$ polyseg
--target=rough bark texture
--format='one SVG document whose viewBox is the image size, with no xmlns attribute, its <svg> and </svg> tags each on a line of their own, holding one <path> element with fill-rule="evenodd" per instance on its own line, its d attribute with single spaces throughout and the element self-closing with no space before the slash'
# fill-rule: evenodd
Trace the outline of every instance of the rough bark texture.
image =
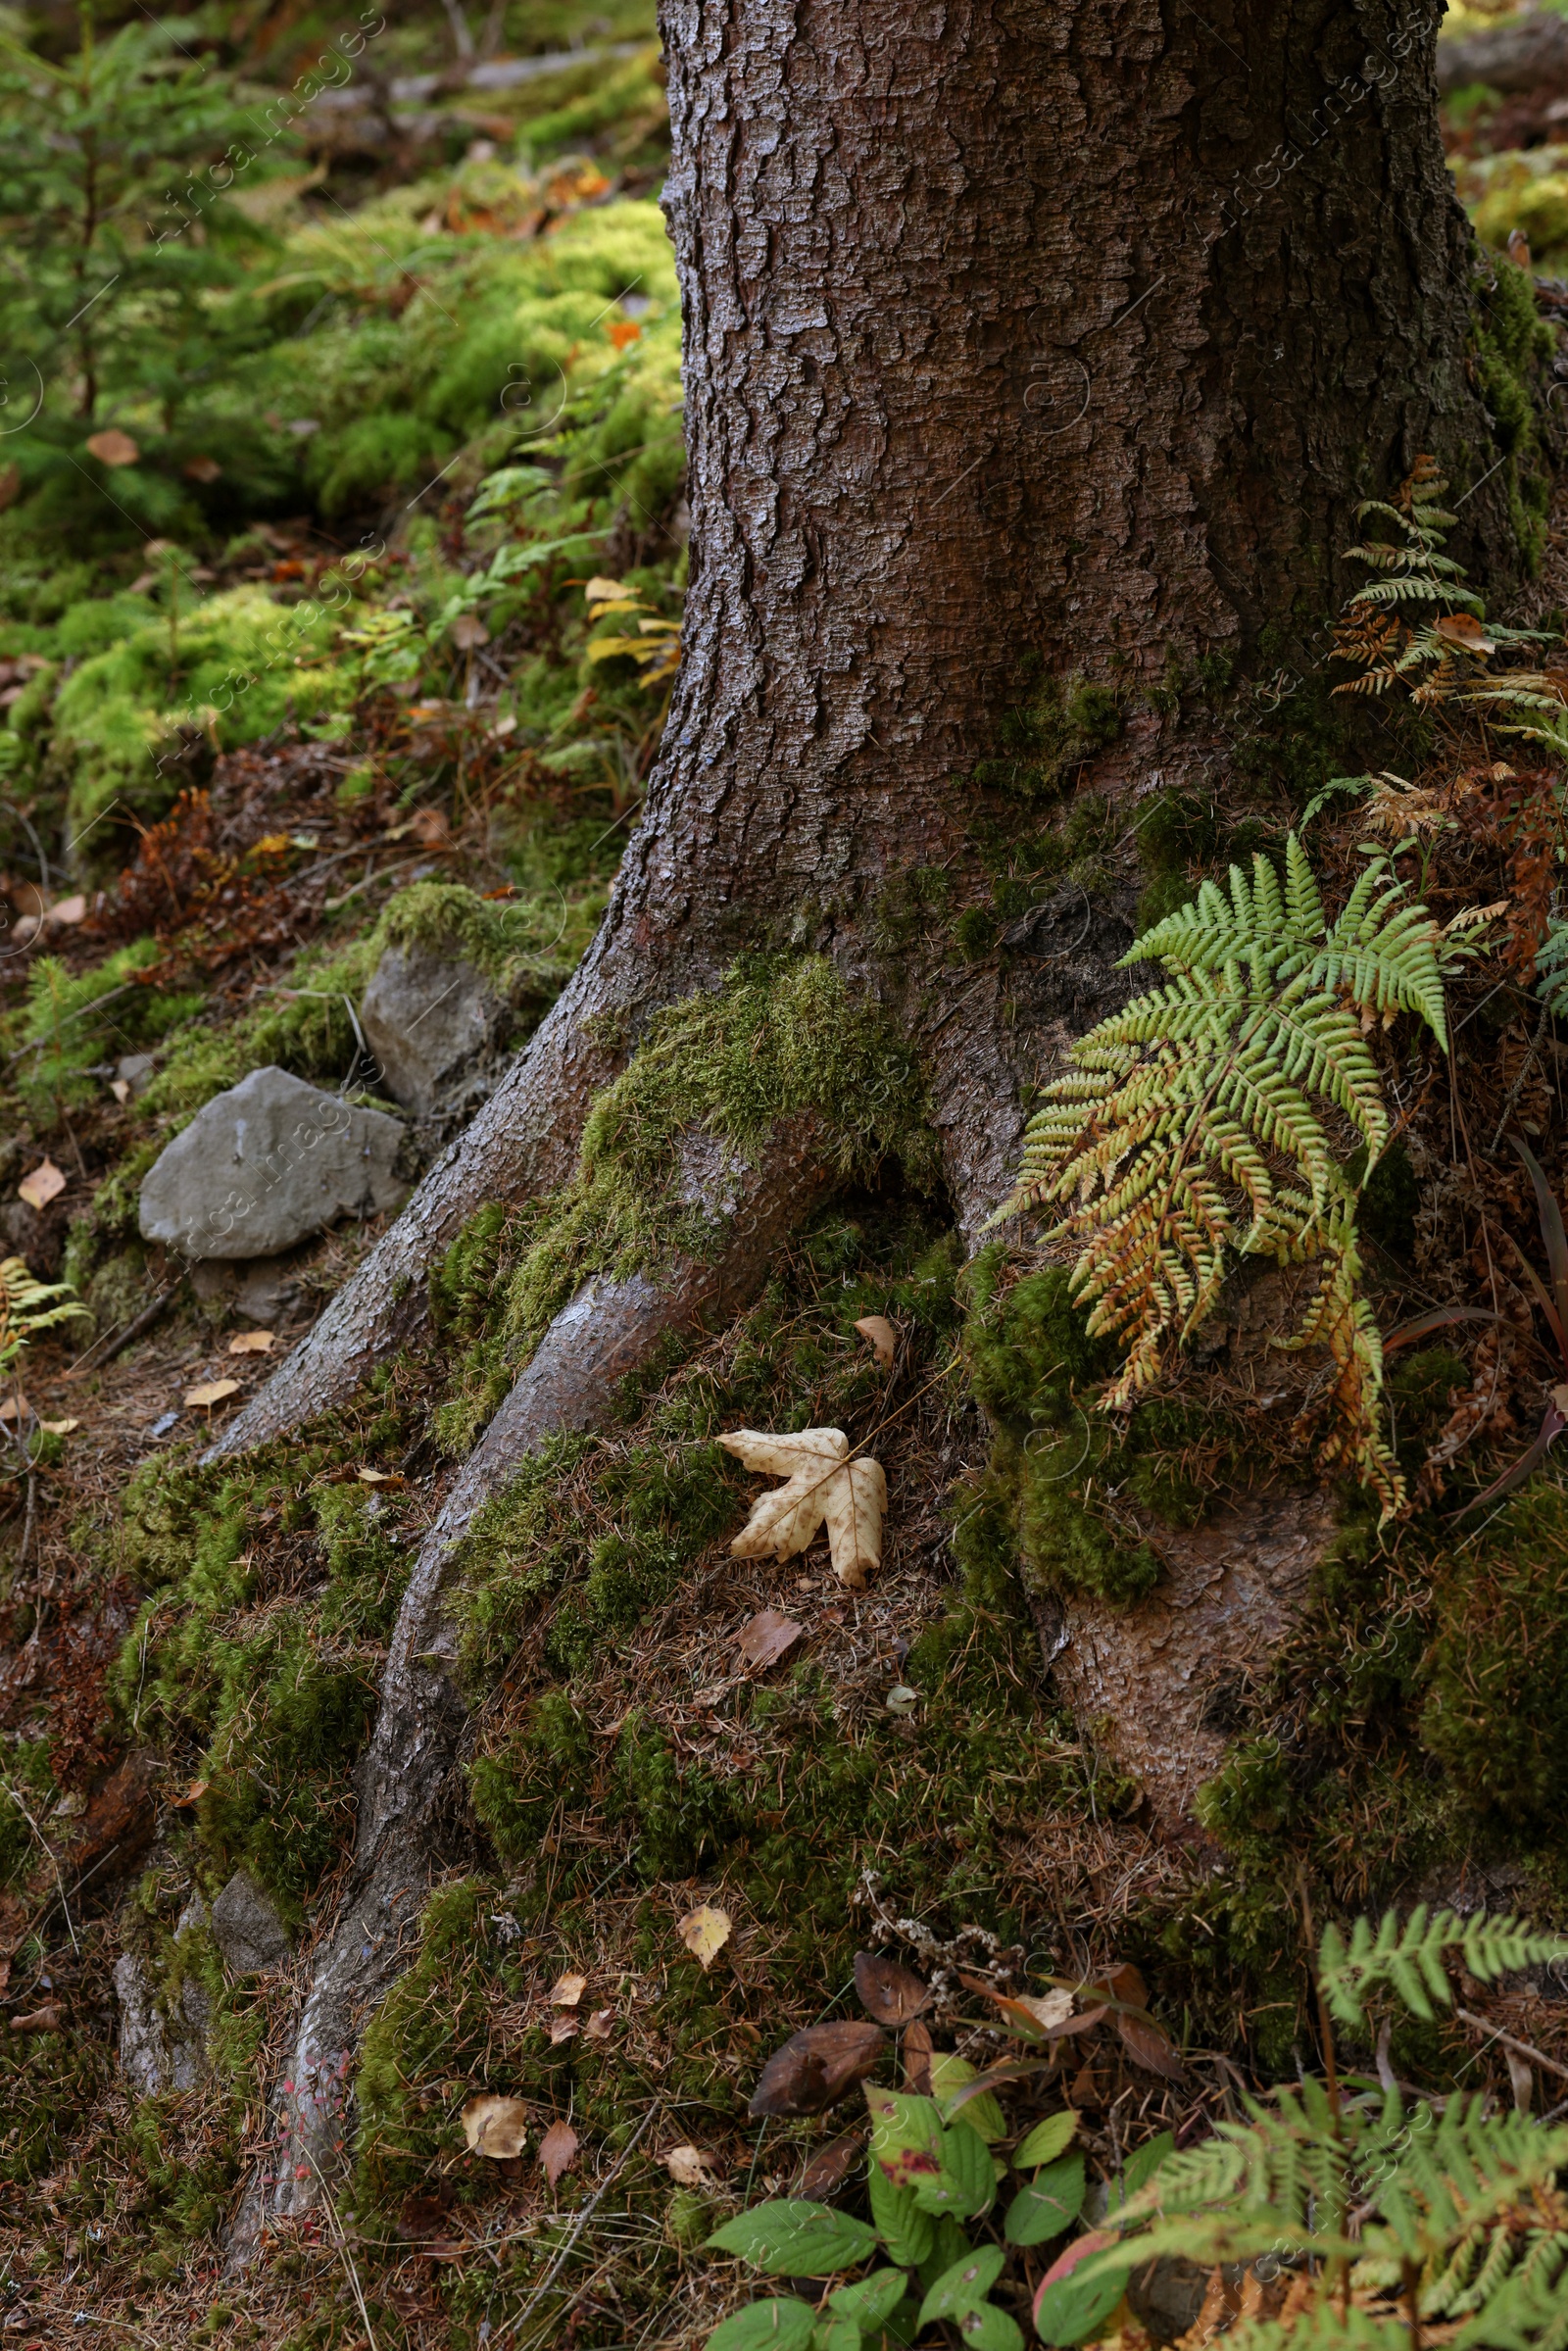
<svg viewBox="0 0 1568 2351">
<path fill-rule="evenodd" d="M 1321 661 L 1356 496 L 1390 487 L 1421 450 L 1436 450 L 1466 484 L 1493 463 L 1486 417 L 1465 374 L 1470 241 L 1444 169 L 1433 104 L 1434 13 L 1386 1 L 1310 0 L 1288 14 L 1245 0 L 1198 16 L 1169 0 L 965 0 L 911 8 L 867 0 L 666 0 L 663 18 L 675 157 L 665 196 L 684 295 L 692 555 L 685 659 L 650 798 L 595 948 L 526 1053 L 309 1339 L 220 1442 L 243 1449 L 335 1402 L 422 1318 L 425 1269 L 481 1199 L 518 1199 L 566 1173 L 587 1101 L 617 1064 L 583 1023 L 634 1037 L 652 1007 L 711 983 L 739 951 L 765 943 L 825 947 L 857 981 L 887 997 L 924 1046 L 958 1215 L 970 1232 L 1004 1187 L 1018 1134 L 1020 1090 L 1125 987 L 1110 967 L 1136 898 L 1135 847 L 1092 942 L 975 971 L 960 960 L 942 922 L 891 956 L 877 918 L 889 880 L 913 868 L 943 868 L 956 907 L 979 892 L 974 822 L 1018 812 L 972 783 L 1031 654 L 1059 681 L 1085 676 L 1133 698 L 1122 739 L 1080 769 L 1077 789 L 1125 794 L 1194 771 L 1214 750 L 1135 702 L 1171 654 Z M 1495 482 L 1463 508 L 1494 577 L 1509 558 Z"/>
<path fill-rule="evenodd" d="M 466 1804 L 455 1779 L 467 1710 L 456 1678 L 456 1642 L 446 1608 L 457 1550 L 482 1505 L 503 1488 L 524 1458 L 555 1433 L 593 1427 L 605 1417 L 616 1382 L 643 1366 L 668 1332 L 735 1312 L 759 1287 L 771 1253 L 825 1186 L 817 1122 L 807 1116 L 778 1129 L 753 1164 L 695 1146 L 683 1170 L 683 1192 L 715 1219 L 715 1246 L 710 1257 L 682 1260 L 662 1278 L 590 1282 L 564 1307 L 468 1458 L 420 1549 L 392 1635 L 372 1742 L 360 1772 L 355 1875 L 338 1922 L 313 1960 L 309 1986 L 277 2092 L 275 2152 L 249 2187 L 230 2237 L 231 2259 L 248 2261 L 269 2219 L 308 2209 L 337 2163 L 347 2065 L 365 2020 L 406 1962 L 423 1897 L 439 1870 L 462 1857 L 467 1842 Z"/>
</svg>

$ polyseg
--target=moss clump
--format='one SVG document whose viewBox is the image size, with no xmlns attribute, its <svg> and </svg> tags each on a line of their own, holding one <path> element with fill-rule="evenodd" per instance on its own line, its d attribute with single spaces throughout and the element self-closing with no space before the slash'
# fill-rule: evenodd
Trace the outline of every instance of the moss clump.
<svg viewBox="0 0 1568 2351">
<path fill-rule="evenodd" d="M 1534 380 L 1544 361 L 1549 360 L 1556 346 L 1551 328 L 1538 316 L 1532 274 L 1502 257 L 1494 259 L 1494 283 L 1483 299 L 1476 322 L 1475 366 L 1478 382 L 1493 422 L 1497 445 L 1507 458 L 1503 472 L 1511 525 L 1528 572 L 1538 571 L 1544 547 L 1550 481 L 1540 435 Z"/>
<path fill-rule="evenodd" d="M 457 1451 L 468 1445 L 523 1358 L 581 1281 L 599 1272 L 620 1279 L 680 1254 L 705 1255 L 724 1230 L 707 1211 L 671 1197 L 682 1142 L 700 1131 L 742 1152 L 756 1149 L 776 1122 L 808 1111 L 820 1122 L 824 1155 L 839 1177 L 850 1180 L 894 1157 L 915 1184 L 935 1185 L 938 1169 L 915 1060 L 874 1006 L 853 1003 L 835 966 L 820 956 L 742 959 L 714 992 L 685 1000 L 655 1015 L 628 1068 L 595 1102 L 584 1128 L 576 1176 L 554 1197 L 521 1212 L 504 1238 L 488 1222 L 482 1244 L 473 1224 L 440 1279 L 462 1288 L 462 1251 L 481 1249 L 512 1257 L 501 1311 L 470 1348 L 459 1374 L 458 1393 L 437 1420 L 442 1443 Z"/>
<path fill-rule="evenodd" d="M 975 785 L 1028 804 L 1056 796 L 1070 780 L 1074 769 L 1118 738 L 1124 723 L 1119 701 L 1112 689 L 1076 675 L 1063 679 L 1045 673 L 1042 657 L 1032 654 L 1018 667 L 1024 694 L 1004 711 L 996 728 L 997 755 L 979 762 L 972 772 Z"/>
<path fill-rule="evenodd" d="M 1443 1579 L 1437 1630 L 1426 1660 L 1427 1684 L 1418 1723 L 1423 1747 L 1442 1763 L 1461 1800 L 1521 1836 L 1554 1829 L 1563 1819 L 1568 1786 L 1568 1499 L 1556 1486 L 1535 1483 L 1515 1498 L 1489 1533 L 1487 1542 L 1458 1548 Z"/>
<path fill-rule="evenodd" d="M 148 1595 L 109 1676 L 110 1692 L 128 1734 L 161 1742 L 207 1785 L 195 1812 L 201 1840 L 214 1876 L 244 1866 L 293 1919 L 334 1858 L 353 1818 L 349 1775 L 369 1726 L 384 1649 L 407 1574 L 407 1560 L 392 1542 L 379 1497 L 330 1479 L 336 1448 L 329 1441 L 220 1474 L 163 1456 L 136 1473 L 125 1495 L 123 1565 Z"/>
<path fill-rule="evenodd" d="M 563 918 L 563 896 L 556 888 L 505 902 L 488 901 L 461 884 L 429 880 L 399 892 L 388 904 L 373 934 L 374 948 L 419 949 L 464 958 L 480 970 L 505 999 L 540 996 L 551 1002 L 578 959 L 602 912 L 605 893 L 596 890 L 585 901 L 579 892 Z"/>
</svg>

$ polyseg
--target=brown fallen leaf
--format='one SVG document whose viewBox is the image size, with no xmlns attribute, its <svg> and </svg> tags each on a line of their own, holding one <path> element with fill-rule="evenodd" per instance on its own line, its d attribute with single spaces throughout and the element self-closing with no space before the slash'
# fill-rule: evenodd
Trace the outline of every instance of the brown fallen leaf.
<svg viewBox="0 0 1568 2351">
<path fill-rule="evenodd" d="M 587 1978 L 578 1974 L 565 1973 L 558 1980 L 549 1996 L 552 2005 L 560 2007 L 574 2007 L 578 2005 L 586 1986 Z"/>
<path fill-rule="evenodd" d="M 227 1349 L 230 1355 L 242 1355 L 270 1352 L 274 1342 L 274 1333 L 266 1329 L 254 1329 L 233 1334 Z"/>
<path fill-rule="evenodd" d="M 18 1187 L 18 1195 L 24 1202 L 38 1212 L 67 1189 L 67 1177 L 48 1156 L 22 1180 Z"/>
<path fill-rule="evenodd" d="M 906 2085 L 913 2093 L 929 2096 L 932 2091 L 932 2061 L 934 2046 L 930 2029 L 923 2023 L 917 2021 L 906 2028 L 903 2033 L 902 2048 Z"/>
<path fill-rule="evenodd" d="M 869 1315 L 857 1320 L 855 1327 L 872 1346 L 877 1363 L 881 1368 L 891 1368 L 895 1358 L 897 1336 L 895 1328 L 885 1316 Z"/>
<path fill-rule="evenodd" d="M 591 2013 L 584 2029 L 585 2037 L 594 2040 L 606 2040 L 611 2037 L 615 2020 L 615 2010 L 608 2007 Z"/>
<path fill-rule="evenodd" d="M 677 1931 L 689 1951 L 696 1957 L 706 1973 L 732 1934 L 732 1922 L 727 1912 L 717 1905 L 703 1904 L 678 1921 Z"/>
<path fill-rule="evenodd" d="M 716 2157 L 689 2144 L 683 2144 L 670 2149 L 660 2158 L 677 2184 L 690 2187 L 718 2185 L 722 2178 L 722 2167 Z"/>
<path fill-rule="evenodd" d="M 35 2010 L 16 2015 L 9 2021 L 12 2033 L 54 2033 L 60 2029 L 63 2016 L 62 2006 L 57 2002 L 43 2004 Z"/>
<path fill-rule="evenodd" d="M 13 1392 L 0 1399 L 0 1424 L 25 1420 L 34 1417 L 33 1408 L 30 1402 L 25 1396 Z"/>
<path fill-rule="evenodd" d="M 1495 642 L 1478 619 L 1465 612 L 1439 617 L 1434 624 L 1434 633 L 1443 641 L 1479 655 L 1489 655 L 1495 651 Z"/>
<path fill-rule="evenodd" d="M 883 1522 L 887 1504 L 886 1478 L 879 1463 L 865 1455 L 851 1459 L 847 1437 L 838 1429 L 820 1428 L 776 1435 L 745 1429 L 721 1434 L 718 1441 L 750 1469 L 783 1478 L 788 1482 L 757 1499 L 746 1527 L 730 1545 L 733 1556 L 787 1558 L 804 1552 L 825 1521 L 834 1572 L 850 1589 L 863 1589 L 867 1574 L 880 1565 Z"/>
<path fill-rule="evenodd" d="M 881 2027 L 853 2019 L 808 2028 L 794 2034 L 766 2061 L 747 2109 L 754 2119 L 769 2116 L 793 2116 L 818 2113 L 835 2103 L 869 2073 L 887 2042 Z"/>
<path fill-rule="evenodd" d="M 140 455 L 139 445 L 128 434 L 117 428 L 111 428 L 88 436 L 85 445 L 87 451 L 101 463 L 110 467 L 119 467 L 136 463 Z"/>
<path fill-rule="evenodd" d="M 930 1987 L 909 1970 L 880 1954 L 861 1951 L 855 1956 L 854 1975 L 857 1992 L 869 2015 L 885 2026 L 898 2028 L 921 2014 L 931 2003 Z"/>
<path fill-rule="evenodd" d="M 840 2188 L 856 2168 L 865 2144 L 865 2131 L 852 2131 L 840 2134 L 815 2151 L 807 2163 L 792 2192 L 795 2197 L 814 2201 L 824 2200 Z"/>
<path fill-rule="evenodd" d="M 171 1797 L 170 1802 L 173 1809 L 184 1809 L 193 1807 L 207 1791 L 210 1783 L 205 1780 L 198 1780 L 193 1782 L 180 1792 Z"/>
<path fill-rule="evenodd" d="M 556 2014 L 550 2021 L 549 2032 L 551 2045 L 558 2045 L 577 2035 L 581 2029 L 579 2019 L 571 2012 Z"/>
<path fill-rule="evenodd" d="M 986 1980 L 960 1970 L 959 1981 L 969 1989 L 991 2000 L 1017 2033 L 1027 2039 L 1049 2038 L 1073 2028 L 1074 1994 L 1070 1989 L 1056 1988 L 1044 1995 L 1002 1993 Z"/>
<path fill-rule="evenodd" d="M 1132 2015 L 1120 2006 L 1115 2011 L 1115 2026 L 1124 2046 L 1136 2063 L 1171 2082 L 1185 2081 L 1187 2071 L 1169 2037 L 1152 2017 Z M 1109 1970 L 1103 1982 L 1113 2000 L 1140 2010 L 1148 2010 L 1149 1994 L 1140 1971 L 1128 1962 Z"/>
<path fill-rule="evenodd" d="M 8 1989 L 12 1966 L 12 1957 L 8 1955 L 0 1959 L 0 1996 L 4 1995 Z"/>
<path fill-rule="evenodd" d="M 771 1609 L 763 1609 L 752 1617 L 739 1634 L 738 1642 L 743 1661 L 755 1671 L 763 1670 L 775 1662 L 802 1635 L 805 1628 L 799 1623 Z"/>
<path fill-rule="evenodd" d="M 221 476 L 222 468 L 219 462 L 207 455 L 199 455 L 187 461 L 182 469 L 186 476 L 204 485 L 210 485 Z"/>
<path fill-rule="evenodd" d="M 559 2118 L 549 2128 L 539 2145 L 538 2160 L 552 2188 L 556 2185 L 564 2173 L 574 2164 L 579 2145 L 577 2135 L 568 2123 Z"/>
<path fill-rule="evenodd" d="M 428 2194 L 411 2194 L 403 2201 L 395 2227 L 395 2234 L 403 2240 L 421 2244 L 443 2236 L 448 2224 L 449 2213 L 447 2203 L 442 2199 Z"/>
<path fill-rule="evenodd" d="M 517 2097 L 483 2092 L 467 2100 L 462 2110 L 461 2118 L 468 2150 L 493 2160 L 504 2161 L 520 2156 L 525 2148 L 530 2116 L 527 2104 Z"/>
<path fill-rule="evenodd" d="M 240 1383 L 230 1377 L 196 1385 L 184 1393 L 183 1402 L 186 1407 L 210 1406 L 238 1392 Z"/>
</svg>

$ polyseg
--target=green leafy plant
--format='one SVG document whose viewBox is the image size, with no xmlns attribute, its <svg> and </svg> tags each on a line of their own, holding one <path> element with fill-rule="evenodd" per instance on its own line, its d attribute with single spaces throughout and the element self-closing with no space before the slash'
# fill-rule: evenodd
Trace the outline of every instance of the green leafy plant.
<svg viewBox="0 0 1568 2351">
<path fill-rule="evenodd" d="M 1210 2266 L 1214 2321 L 1236 2351 L 1274 2351 L 1282 2342 L 1404 2351 L 1436 2327 L 1456 2351 L 1557 2351 L 1568 2338 L 1568 2201 L 1558 2178 L 1568 2166 L 1568 2131 L 1490 2109 L 1480 2093 L 1410 2099 L 1386 2071 L 1380 2085 L 1339 2077 L 1331 2019 L 1364 2029 L 1371 1997 L 1387 1987 L 1424 2021 L 1453 1999 L 1443 1963 L 1452 1960 L 1487 1982 L 1516 1968 L 1568 1960 L 1568 1940 L 1481 1913 L 1467 1920 L 1418 1907 L 1403 1924 L 1391 1911 L 1377 1927 L 1358 1919 L 1348 1942 L 1332 1925 L 1321 1938 L 1317 1976 L 1327 2076 L 1242 2099 L 1242 2117 L 1220 2120 L 1210 2137 L 1166 2159 L 1098 2232 L 1077 2240 L 1043 2281 L 1035 2303 L 1036 2327 L 1046 2341 L 1074 2342 L 1069 2302 L 1099 2300 L 1110 2309 L 1128 2274 L 1164 2255 Z"/>
<path fill-rule="evenodd" d="M 34 1337 L 70 1319 L 87 1314 L 87 1307 L 74 1298 L 70 1284 L 44 1285 L 33 1276 L 22 1256 L 12 1256 L 0 1261 L 0 1377 L 13 1372 L 24 1347 Z"/>
<path fill-rule="evenodd" d="M 861 2081 L 870 2119 L 867 2219 L 799 2196 L 764 2201 L 727 2221 L 709 2240 L 710 2249 L 730 2253 L 767 2277 L 823 2281 L 815 2303 L 796 2291 L 748 2303 L 710 2335 L 709 2351 L 754 2351 L 791 2344 L 801 2351 L 874 2351 L 922 2339 L 962 2342 L 978 2351 L 1023 2351 L 1024 2329 L 995 2294 L 999 2286 L 1016 2296 L 1022 2258 L 1061 2237 L 1079 2217 L 1092 2190 L 1074 2111 L 1064 2107 L 1021 2129 L 1003 2104 L 1055 2068 L 1054 2043 L 1104 2028 L 1144 2066 L 1176 2078 L 1183 2070 L 1165 2034 L 1148 2012 L 1144 1985 L 1133 1969 L 1121 1966 L 1093 1984 L 1056 1983 L 1047 1997 L 1007 1994 L 967 1974 L 960 1981 L 990 2004 L 989 2031 L 1034 2050 L 980 2070 L 956 2052 L 932 2051 L 925 2033 L 925 2087 L 897 2089 Z M 770 2059 L 752 2103 L 753 2114 L 812 2111 L 848 2092 L 887 2046 L 876 2027 L 841 2024 L 807 2029 Z M 929 1987 L 898 1965 L 862 1952 L 855 1965 L 859 1996 L 881 2026 L 908 2024 L 929 2007 Z M 1107 2212 L 1119 2212 L 1143 2188 L 1172 2148 L 1169 2132 L 1148 2140 L 1101 2190 Z M 1122 2299 L 1118 2278 L 1103 2309 Z"/>
<path fill-rule="evenodd" d="M 1052 1083 L 1028 1125 L 1017 1182 L 997 1218 L 1046 1204 L 1071 1204 L 1046 1241 L 1079 1244 L 1072 1291 L 1090 1305 L 1089 1332 L 1123 1336 L 1128 1358 L 1102 1401 L 1121 1407 L 1157 1376 L 1168 1341 L 1189 1339 L 1211 1310 L 1233 1255 L 1321 1260 L 1323 1277 L 1292 1347 L 1326 1346 L 1337 1364 L 1337 1424 L 1324 1448 L 1374 1486 L 1389 1516 L 1403 1503 L 1402 1481 L 1380 1428 L 1382 1350 L 1376 1324 L 1359 1291 L 1356 1195 L 1389 1141 L 1388 1110 L 1365 1032 L 1408 1009 L 1420 1016 L 1447 1050 L 1437 925 L 1379 856 L 1371 858 L 1338 917 L 1329 921 L 1306 855 L 1294 835 L 1286 841 L 1284 882 L 1264 856 L 1254 857 L 1252 878 L 1232 867 L 1229 896 L 1205 880 L 1197 899 L 1137 939 L 1122 962 L 1162 961 L 1171 983 L 1138 998 L 1073 1045 L 1068 1071 Z M 1359 1147 L 1359 1176 L 1335 1147 L 1334 1114 Z"/>
</svg>

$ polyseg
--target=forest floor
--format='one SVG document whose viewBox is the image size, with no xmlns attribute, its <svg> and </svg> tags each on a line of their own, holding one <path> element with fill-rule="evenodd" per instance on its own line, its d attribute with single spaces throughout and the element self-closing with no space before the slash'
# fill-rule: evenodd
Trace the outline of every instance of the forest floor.
<svg viewBox="0 0 1568 2351">
<path fill-rule="evenodd" d="M 1051 1695 L 1010 1515 L 1026 1491 L 1035 1544 L 1135 1577 L 1142 1530 L 1202 1516 L 1188 1490 L 1219 1462 L 1233 1492 L 1274 1467 L 1256 1398 L 1169 1399 L 1129 1439 L 1138 1508 L 1106 1514 L 1052 1465 L 1063 1431 L 1007 1417 L 1085 1348 L 1047 1272 L 961 1266 L 942 1199 L 894 1161 L 829 1203 L 777 1262 L 757 1304 L 624 1385 L 604 1433 L 556 1441 L 470 1541 L 460 1605 L 472 1853 L 400 1928 L 410 1967 L 368 2025 L 345 2104 L 344 2171 L 311 2220 L 275 2226 L 257 2268 L 230 2269 L 224 2229 L 273 2143 L 278 2058 L 349 1865 L 355 1783 L 406 1568 L 507 1373 L 528 1218 L 481 1210 L 433 1279 L 434 1336 L 298 1441 L 204 1468 L 198 1453 L 342 1285 L 386 1220 L 344 1225 L 292 1253 L 268 1296 L 191 1275 L 137 1229 L 140 1178 L 205 1101 L 271 1062 L 349 1101 L 379 1101 L 354 1009 L 388 945 L 458 943 L 487 973 L 521 1043 L 592 938 L 656 752 L 668 684 L 624 639 L 669 652 L 685 579 L 678 307 L 657 194 L 667 137 L 650 18 L 642 5 L 539 11 L 517 52 L 599 51 L 475 99 L 390 164 L 308 154 L 257 212 L 271 242 L 233 294 L 236 361 L 211 410 L 167 434 L 128 359 L 108 421 L 141 450 L 74 482 L 51 441 L 22 442 L 0 514 L 0 838 L 11 943 L 0 964 L 0 1250 L 75 1289 L 88 1312 L 26 1347 L 0 1431 L 0 2318 L 8 2342 L 370 2351 L 506 2342 L 685 2351 L 737 2300 L 740 2280 L 702 2242 L 749 2195 L 840 2189 L 863 2151 L 840 2111 L 748 2112 L 761 2064 L 793 2031 L 858 2016 L 856 1953 L 894 1956 L 930 1983 L 938 2065 L 1008 2048 L 995 1997 L 1125 1974 L 1152 2028 L 1110 2009 L 1008 2113 L 1021 2126 L 1065 2093 L 1103 2180 L 1163 2130 L 1187 2140 L 1310 2045 L 1308 1885 L 1353 1907 L 1399 1886 L 1564 1913 L 1560 1810 L 1568 1504 L 1546 1478 L 1437 1583 L 1433 1528 L 1379 1549 L 1362 1506 L 1270 1688 L 1237 1693 L 1227 1770 L 1200 1836 L 1172 1846 L 1136 1788 Z M 1485 1058 L 1463 1098 L 1421 1092 L 1383 1224 L 1385 1293 L 1413 1312 L 1483 1279 L 1475 1201 L 1539 1256 L 1532 1195 L 1517 1169 L 1436 1182 L 1427 1139 L 1513 1116 L 1560 1137 L 1559 1059 L 1517 991 L 1492 1009 L 1481 974 L 1466 999 Z M 882 1572 L 860 1592 L 834 1579 L 822 1546 L 785 1564 L 731 1556 L 758 1485 L 715 1441 L 723 1431 L 827 1426 L 883 1462 L 891 1495 Z M 1413 1475 L 1464 1416 L 1494 1469 L 1525 1437 L 1526 1340 L 1497 1376 L 1469 1344 L 1415 1352 L 1391 1382 Z M 1458 155 L 1491 237 L 1528 179 L 1538 269 L 1568 258 L 1568 202 L 1539 153 Z M 167 2047 L 198 2051 L 189 2084 L 137 2097 L 121 2070 L 116 1966 L 128 1952 L 153 1989 Z M 214 1941 L 209 1905 L 243 1869 L 289 1931 L 287 1960 L 236 1976 Z M 1500 2049 L 1459 2021 L 1396 2037 L 1395 2064 L 1513 2095 Z M 1491 1996 L 1488 2018 L 1536 2052 L 1551 2104 L 1568 2074 L 1568 2011 L 1536 1981 Z M 1183 891 L 1269 831 L 1255 795 L 1168 850 Z M 999 880 L 997 925 L 1094 861 L 1095 838 Z M 1330 769 L 1274 712 L 1237 725 L 1306 795 Z M 480 2092 L 522 2101 L 522 2152 L 475 2153 L 462 2116 Z M 1555 512 L 1529 618 L 1568 606 L 1568 525 Z M 444 1149 L 474 1098 L 405 1123 L 410 1177 Z M 1353 871 L 1357 825 L 1329 812 L 1324 870 Z M 1445 918 L 1479 893 L 1459 869 L 1432 880 Z M 706 1905 L 726 1931 L 701 1955 L 682 1931 Z M 930 2032 L 903 2045 L 904 2080 L 929 2080 Z M 428 25 L 392 62 L 412 75 L 438 54 Z M 1020 2312 L 1046 2259 L 1031 2250 L 1007 2288 Z M 1523 1726 L 1497 1753 L 1482 1701 Z"/>
</svg>

